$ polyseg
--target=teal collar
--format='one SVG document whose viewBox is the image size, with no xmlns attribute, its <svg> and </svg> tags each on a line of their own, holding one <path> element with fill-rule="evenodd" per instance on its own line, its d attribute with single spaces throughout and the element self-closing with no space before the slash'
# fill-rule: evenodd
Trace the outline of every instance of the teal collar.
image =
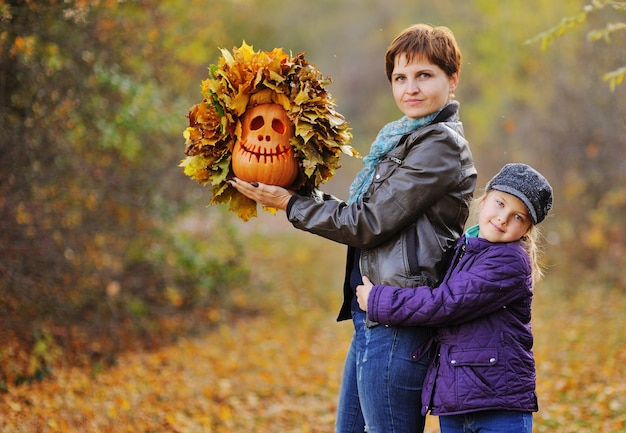
<svg viewBox="0 0 626 433">
<path fill-rule="evenodd" d="M 466 238 L 474 238 L 478 237 L 479 233 L 479 225 L 477 224 L 467 229 L 465 233 Z"/>
</svg>

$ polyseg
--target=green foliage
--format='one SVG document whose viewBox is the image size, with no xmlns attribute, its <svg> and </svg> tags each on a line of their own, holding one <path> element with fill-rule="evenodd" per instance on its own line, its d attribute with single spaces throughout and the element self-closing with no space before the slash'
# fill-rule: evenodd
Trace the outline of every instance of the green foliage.
<svg viewBox="0 0 626 433">
<path fill-rule="evenodd" d="M 163 262 L 147 252 L 170 247 L 171 238 L 157 227 L 166 226 L 183 206 L 183 197 L 172 188 L 179 179 L 175 167 L 183 141 L 180 136 L 186 108 L 170 75 L 162 75 L 161 62 L 164 54 L 172 55 L 162 45 L 171 36 L 160 26 L 158 10 L 170 3 L 154 2 L 61 2 L 51 1 L 0 2 L 0 255 L 0 326 L 4 342 L 16 345 L 11 359 L 19 361 L 7 372 L 5 362 L 0 363 L 0 376 L 30 377 L 44 365 L 46 352 L 54 340 L 63 342 L 68 358 L 98 357 L 124 348 L 119 339 L 125 330 L 143 337 L 143 344 L 159 339 L 159 314 L 226 299 L 228 286 L 235 280 L 225 273 L 237 273 L 239 283 L 246 275 L 236 263 L 219 260 L 205 264 L 206 268 L 181 268 L 187 275 L 177 276 L 179 261 Z M 185 252 L 202 256 L 201 245 L 189 243 Z M 30 337 L 31 328 L 39 329 L 52 339 Z M 186 290 L 184 305 L 177 303 L 177 290 Z M 173 76 L 183 75 L 182 69 L 168 69 Z M 83 346 L 92 340 L 99 340 L 97 347 Z M 202 294 L 187 288 L 202 285 Z"/>
<path fill-rule="evenodd" d="M 244 247 L 235 229 L 226 222 L 225 216 L 221 215 L 218 223 L 221 229 L 207 234 L 201 234 L 179 230 L 174 233 L 170 232 L 162 236 L 170 240 L 152 251 L 145 258 L 169 270 L 164 274 L 165 292 L 166 298 L 175 306 L 211 307 L 219 304 L 226 307 L 232 300 L 229 295 L 233 288 L 245 286 L 249 279 L 249 272 L 244 262 Z"/>
<path fill-rule="evenodd" d="M 60 357 L 61 352 L 52 335 L 46 330 L 35 330 L 34 333 L 35 342 L 29 358 L 29 364 L 25 376 L 20 376 L 15 380 L 17 385 L 27 382 L 41 381 L 52 374 L 50 366 Z"/>
<path fill-rule="evenodd" d="M 557 38 L 562 36 L 572 29 L 588 22 L 589 16 L 606 8 L 610 9 L 616 13 L 626 12 L 626 2 L 609 0 L 594 0 L 589 4 L 584 6 L 581 11 L 574 15 L 562 18 L 559 24 L 545 31 L 526 41 L 526 44 L 540 43 L 541 49 L 546 50 L 551 43 Z M 614 22 L 610 21 L 604 23 L 604 27 L 597 29 L 590 30 L 587 34 L 587 39 L 592 42 L 603 41 L 610 44 L 614 33 L 626 31 L 626 22 Z M 622 84 L 626 76 L 626 66 L 622 66 L 603 75 L 603 80 L 608 81 L 612 92 L 618 85 Z M 614 19 L 614 14 L 610 14 L 610 19 Z"/>
</svg>

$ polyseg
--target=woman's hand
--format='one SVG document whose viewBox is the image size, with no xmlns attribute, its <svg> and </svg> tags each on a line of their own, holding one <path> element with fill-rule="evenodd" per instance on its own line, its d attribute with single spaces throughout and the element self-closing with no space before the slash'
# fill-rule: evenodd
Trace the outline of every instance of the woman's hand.
<svg viewBox="0 0 626 433">
<path fill-rule="evenodd" d="M 364 311 L 367 311 L 368 301 L 369 295 L 373 286 L 370 280 L 366 276 L 362 276 L 363 285 L 358 285 L 356 289 L 357 295 L 357 299 L 359 307 Z"/>
<path fill-rule="evenodd" d="M 287 205 L 291 197 L 295 192 L 282 188 L 282 187 L 255 182 L 249 183 L 235 177 L 227 181 L 227 182 L 241 193 L 247 197 L 266 207 L 270 207 L 283 210 L 286 210 Z"/>
</svg>

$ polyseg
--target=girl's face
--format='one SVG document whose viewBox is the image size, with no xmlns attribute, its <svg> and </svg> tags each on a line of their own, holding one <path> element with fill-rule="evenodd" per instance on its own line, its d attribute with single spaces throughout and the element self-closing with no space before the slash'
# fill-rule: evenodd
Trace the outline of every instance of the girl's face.
<svg viewBox="0 0 626 433">
<path fill-rule="evenodd" d="M 449 102 L 450 98 L 458 83 L 458 72 L 450 78 L 440 67 L 416 56 L 411 63 L 407 63 L 407 58 L 405 54 L 401 54 L 396 57 L 391 77 L 392 93 L 398 108 L 409 118 L 416 119 L 433 113 L 440 109 Z"/>
<path fill-rule="evenodd" d="M 513 195 L 496 190 L 491 190 L 480 203 L 480 211 L 478 219 L 479 227 L 479 237 L 483 238 L 491 242 L 510 242 L 519 240 L 527 233 L 533 223 L 526 207 L 522 201 Z"/>
</svg>

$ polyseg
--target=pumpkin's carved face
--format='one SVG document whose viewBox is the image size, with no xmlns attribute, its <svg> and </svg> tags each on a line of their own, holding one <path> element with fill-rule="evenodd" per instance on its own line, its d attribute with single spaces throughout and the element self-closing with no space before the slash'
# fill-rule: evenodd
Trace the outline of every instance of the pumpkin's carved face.
<svg viewBox="0 0 626 433">
<path fill-rule="evenodd" d="M 261 104 L 248 109 L 242 117 L 242 138 L 235 144 L 232 155 L 232 165 L 233 171 L 238 178 L 250 182 L 254 181 L 286 187 L 292 184 L 298 174 L 298 164 L 294 156 L 290 141 L 293 136 L 293 127 L 284 109 L 279 104 Z"/>
</svg>

